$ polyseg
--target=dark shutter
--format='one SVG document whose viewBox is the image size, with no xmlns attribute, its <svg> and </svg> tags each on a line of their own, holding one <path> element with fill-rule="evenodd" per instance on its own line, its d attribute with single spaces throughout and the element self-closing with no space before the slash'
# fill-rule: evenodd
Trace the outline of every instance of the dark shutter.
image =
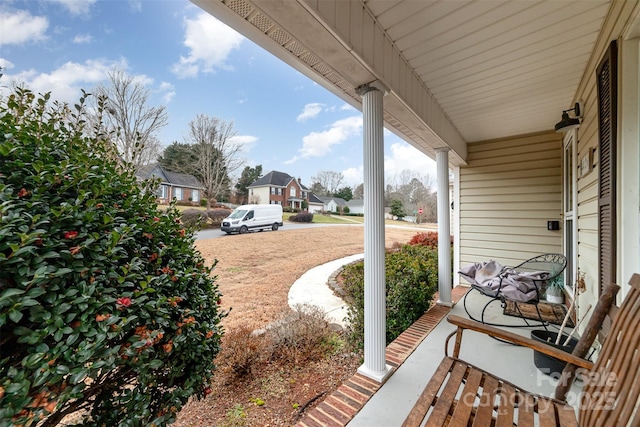
<svg viewBox="0 0 640 427">
<path fill-rule="evenodd" d="M 599 294 L 602 290 L 605 283 L 616 283 L 616 145 L 617 117 L 617 45 L 614 39 L 597 68 L 598 133 L 599 137 L 599 186 L 598 190 L 599 260 Z"/>
</svg>

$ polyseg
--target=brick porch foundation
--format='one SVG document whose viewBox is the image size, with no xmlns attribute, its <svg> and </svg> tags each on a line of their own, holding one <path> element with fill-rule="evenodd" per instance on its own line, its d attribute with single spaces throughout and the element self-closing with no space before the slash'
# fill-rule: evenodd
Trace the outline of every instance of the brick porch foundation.
<svg viewBox="0 0 640 427">
<path fill-rule="evenodd" d="M 297 423 L 295 427 L 341 427 L 346 425 L 360 410 L 382 385 L 360 374 L 356 373 L 345 382 L 322 402 L 309 412 Z M 391 343 L 386 347 L 386 363 L 395 370 L 401 365 L 433 329 L 449 312 L 451 308 L 434 304 L 429 310 Z M 452 289 L 452 299 L 454 303 L 460 300 L 469 288 L 462 286 L 458 286 Z"/>
</svg>

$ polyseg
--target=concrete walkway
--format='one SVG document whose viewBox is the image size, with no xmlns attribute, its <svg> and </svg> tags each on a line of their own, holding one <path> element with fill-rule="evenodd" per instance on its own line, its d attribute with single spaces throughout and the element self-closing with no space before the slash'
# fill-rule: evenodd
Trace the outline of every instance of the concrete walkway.
<svg viewBox="0 0 640 427">
<path fill-rule="evenodd" d="M 288 296 L 288 303 L 291 308 L 298 304 L 307 304 L 321 307 L 327 314 L 329 322 L 338 324 L 344 327 L 347 314 L 347 305 L 342 299 L 334 295 L 333 291 L 328 285 L 328 277 L 342 266 L 356 260 L 364 258 L 364 254 L 356 254 L 329 262 L 310 269 L 294 282 L 289 291 Z"/>
</svg>

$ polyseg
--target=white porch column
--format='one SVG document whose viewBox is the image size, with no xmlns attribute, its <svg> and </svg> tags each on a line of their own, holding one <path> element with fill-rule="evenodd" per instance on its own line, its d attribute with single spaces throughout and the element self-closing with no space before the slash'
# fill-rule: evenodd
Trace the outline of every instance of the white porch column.
<svg viewBox="0 0 640 427">
<path fill-rule="evenodd" d="M 451 259 L 450 230 L 450 216 L 449 183 L 448 156 L 449 148 L 444 147 L 436 149 L 437 174 L 437 203 L 438 225 L 438 284 L 439 296 L 437 304 L 452 307 L 451 290 Z"/>
<path fill-rule="evenodd" d="M 383 98 L 386 88 L 376 82 L 358 87 L 357 92 L 363 99 L 364 188 L 365 223 L 364 228 L 364 278 L 365 282 L 364 297 L 364 364 L 358 369 L 359 373 L 382 383 L 392 369 L 386 364 L 386 300 L 385 269 L 384 186 L 384 149 L 383 126 Z"/>
</svg>

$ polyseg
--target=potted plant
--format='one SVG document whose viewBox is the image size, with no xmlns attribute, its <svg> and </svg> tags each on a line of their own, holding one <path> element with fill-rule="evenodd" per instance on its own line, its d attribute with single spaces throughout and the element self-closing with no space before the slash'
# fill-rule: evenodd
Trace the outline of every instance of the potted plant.
<svg viewBox="0 0 640 427">
<path fill-rule="evenodd" d="M 545 297 L 547 301 L 551 303 L 562 304 L 564 301 L 564 280 L 562 275 L 558 275 L 549 282 L 545 291 L 546 296 Z"/>
<path fill-rule="evenodd" d="M 579 294 L 584 292 L 586 288 L 583 272 L 578 271 L 578 276 L 575 284 L 573 288 L 573 298 L 560 328 L 557 332 L 546 330 L 535 330 L 531 331 L 531 338 L 537 341 L 546 343 L 566 352 L 571 353 L 579 341 L 572 336 L 591 308 L 590 304 L 580 320 L 579 319 L 569 335 L 563 333 L 568 321 L 578 304 L 578 298 Z M 545 354 L 534 351 L 534 364 L 540 371 L 548 375 L 555 376 L 561 373 L 566 363 Z M 550 302 L 557 302 L 552 299 L 558 298 L 558 303 L 562 303 L 564 298 L 564 285 L 562 275 L 553 279 L 549 284 L 546 290 L 546 299 Z"/>
</svg>

